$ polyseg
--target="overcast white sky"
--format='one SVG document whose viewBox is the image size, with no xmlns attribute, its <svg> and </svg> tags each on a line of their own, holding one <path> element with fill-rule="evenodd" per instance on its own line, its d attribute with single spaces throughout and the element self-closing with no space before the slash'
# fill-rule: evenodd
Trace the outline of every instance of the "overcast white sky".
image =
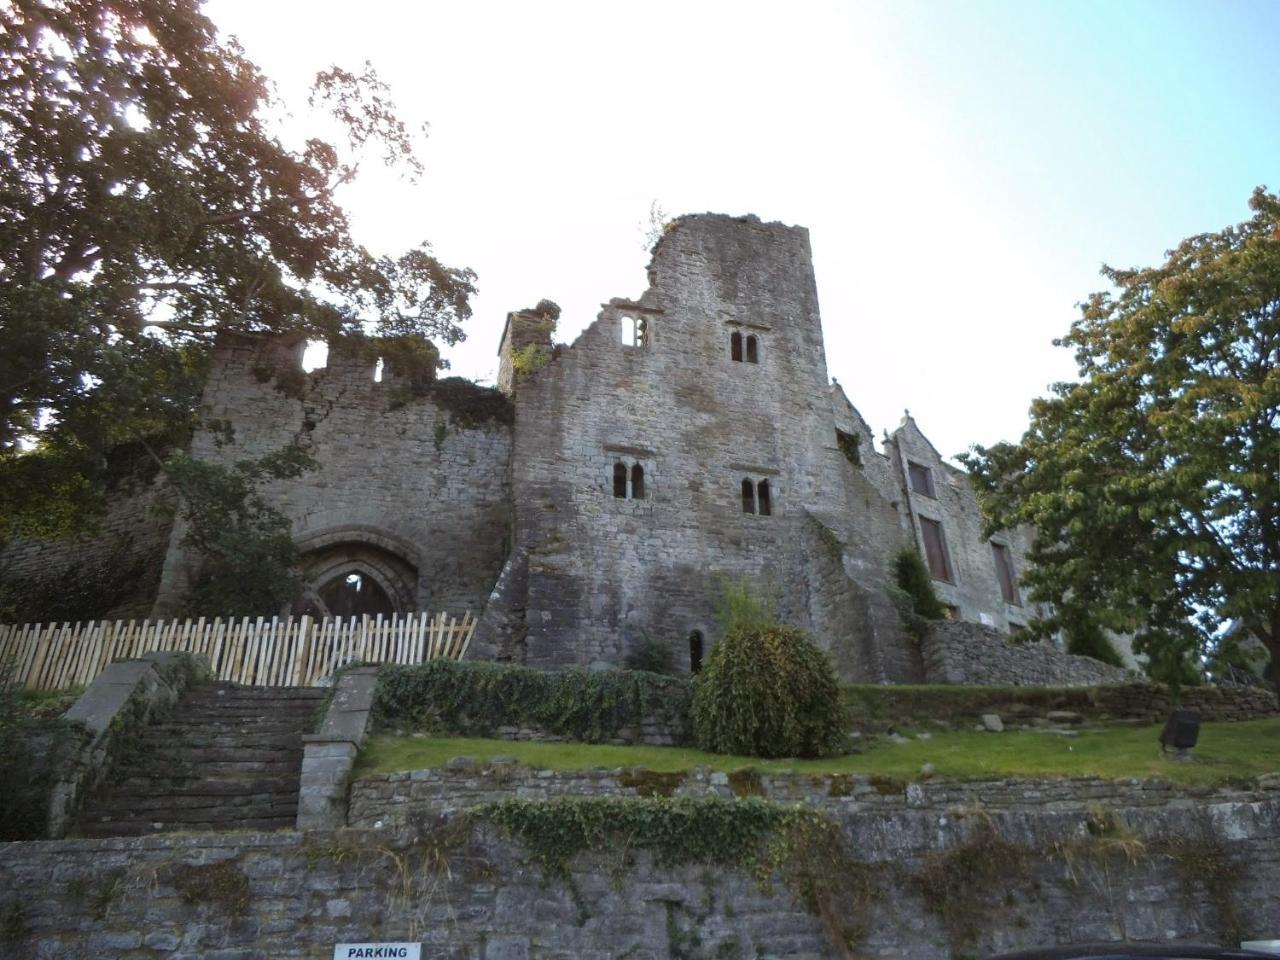
<svg viewBox="0 0 1280 960">
<path fill-rule="evenodd" d="M 300 109 L 315 71 L 335 63 L 355 69 L 369 59 L 392 88 L 403 116 L 432 124 L 421 154 L 428 174 L 416 188 L 373 170 L 343 197 L 361 241 L 388 254 L 426 238 L 444 262 L 477 270 L 480 290 L 466 343 L 446 352 L 457 374 L 491 381 L 504 314 L 548 296 L 564 308 L 558 338 L 571 341 L 611 296 L 639 296 L 645 284 L 641 226 L 654 199 L 671 215 L 709 210 L 805 225 L 811 232 L 830 370 L 876 430 L 893 427 L 907 407 L 944 455 L 1022 434 L 1030 399 L 1075 370 L 1068 352 L 1050 345 L 1076 317 L 1075 304 L 1103 285 L 1098 266 L 1151 264 L 1182 237 L 1242 220 L 1254 185 L 1280 186 L 1280 2 L 1253 2 L 980 2 L 897 0 L 880 3 L 591 3 L 211 0 L 205 9 Z"/>
</svg>

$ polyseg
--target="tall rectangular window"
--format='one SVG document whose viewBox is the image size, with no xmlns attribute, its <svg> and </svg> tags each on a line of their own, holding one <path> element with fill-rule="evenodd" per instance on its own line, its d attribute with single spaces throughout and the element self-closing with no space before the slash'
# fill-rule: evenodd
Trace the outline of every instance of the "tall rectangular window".
<svg viewBox="0 0 1280 960">
<path fill-rule="evenodd" d="M 1003 544 L 992 542 L 992 551 L 1003 598 L 1008 604 L 1021 605 L 1020 597 L 1017 588 L 1017 584 L 1009 548 Z"/>
<path fill-rule="evenodd" d="M 908 468 L 911 489 L 919 494 L 936 499 L 935 491 L 930 468 L 913 462 L 908 461 Z"/>
<path fill-rule="evenodd" d="M 927 564 L 932 578 L 940 581 L 954 582 L 948 556 L 942 527 L 939 522 L 928 518 L 919 517 L 922 537 L 925 547 Z"/>
</svg>

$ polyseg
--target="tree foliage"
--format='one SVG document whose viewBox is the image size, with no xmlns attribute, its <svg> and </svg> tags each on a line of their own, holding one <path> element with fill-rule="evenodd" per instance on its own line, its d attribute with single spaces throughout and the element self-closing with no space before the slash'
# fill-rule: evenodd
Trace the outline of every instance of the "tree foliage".
<svg viewBox="0 0 1280 960">
<path fill-rule="evenodd" d="M 221 39 L 195 0 L 17 0 L 0 6 L 0 484 L 7 492 L 5 533 L 51 532 L 25 528 L 13 517 L 39 517 L 52 489 L 84 504 L 101 491 L 107 451 L 122 441 L 191 429 L 207 347 L 220 335 L 333 339 L 372 333 L 396 342 L 460 340 L 475 275 L 443 265 L 425 243 L 396 256 L 374 254 L 355 241 L 337 197 L 368 154 L 417 176 L 413 132 L 402 123 L 372 68 L 356 73 L 335 68 L 317 75 L 311 103 L 333 115 L 342 144 L 315 137 L 296 147 L 281 142 L 270 119 L 279 113 L 268 83 L 235 43 Z M 61 521 L 72 527 L 83 519 L 73 508 Z M 40 461 L 22 450 L 36 440 Z"/>
<path fill-rule="evenodd" d="M 302 583 L 296 569 L 298 550 L 292 539 L 290 520 L 266 501 L 257 488 L 270 479 L 292 479 L 314 466 L 314 461 L 304 449 L 295 445 L 259 459 L 241 461 L 231 468 L 191 458 L 183 453 L 176 454 L 164 465 L 168 478 L 182 497 L 183 543 L 192 549 L 198 559 L 196 575 L 183 602 L 187 616 L 254 616 L 275 614 L 298 595 Z"/>
<path fill-rule="evenodd" d="M 1080 381 L 1055 385 L 1051 396 L 1033 403 L 1030 428 L 1019 443 L 975 448 L 965 459 L 977 483 L 992 529 L 1027 523 L 1038 533 L 1025 581 L 1034 599 L 1054 604 L 1055 615 L 1034 624 L 1041 631 L 1089 623 L 1135 636 L 1135 648 L 1151 657 L 1154 674 L 1175 680 L 1212 648 L 1224 621 L 1237 620 L 1266 643 L 1274 663 L 1280 663 L 1280 198 L 1258 187 L 1251 200 L 1252 217 L 1238 226 L 1185 239 L 1157 268 L 1102 270 L 1115 289 L 1092 294 L 1061 344 L 1075 349 Z"/>
</svg>

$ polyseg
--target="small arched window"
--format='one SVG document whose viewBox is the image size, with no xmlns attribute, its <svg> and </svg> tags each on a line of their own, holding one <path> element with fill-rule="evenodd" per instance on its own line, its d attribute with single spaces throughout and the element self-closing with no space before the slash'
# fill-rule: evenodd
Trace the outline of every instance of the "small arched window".
<svg viewBox="0 0 1280 960">
<path fill-rule="evenodd" d="M 632 466 L 631 473 L 631 496 L 635 499 L 645 499 L 645 480 L 643 467 L 638 462 Z"/>
<path fill-rule="evenodd" d="M 648 329 L 647 319 L 628 316 L 622 316 L 620 320 L 621 332 L 621 338 L 623 345 L 637 347 L 646 346 Z"/>
<path fill-rule="evenodd" d="M 741 483 L 742 512 L 748 514 L 753 514 L 756 512 L 755 501 L 755 488 L 753 483 L 750 479 L 744 478 Z"/>
<path fill-rule="evenodd" d="M 750 334 L 746 339 L 746 361 L 750 363 L 758 363 L 758 345 L 756 336 Z"/>
<path fill-rule="evenodd" d="M 771 515 L 770 485 L 768 479 L 763 479 L 757 484 L 758 510 L 759 514 L 763 516 L 767 516 Z"/>
<path fill-rule="evenodd" d="M 627 470 L 626 465 L 620 462 L 615 462 L 613 469 L 613 494 L 615 498 L 625 499 L 627 493 Z"/>
<path fill-rule="evenodd" d="M 703 654 L 703 636 L 700 631 L 694 630 L 689 634 L 690 668 L 690 672 L 694 674 L 699 673 L 702 668 Z"/>
<path fill-rule="evenodd" d="M 742 336 L 740 332 L 734 331 L 731 335 L 730 341 L 731 345 L 731 361 L 740 362 L 743 360 L 743 351 Z"/>
</svg>

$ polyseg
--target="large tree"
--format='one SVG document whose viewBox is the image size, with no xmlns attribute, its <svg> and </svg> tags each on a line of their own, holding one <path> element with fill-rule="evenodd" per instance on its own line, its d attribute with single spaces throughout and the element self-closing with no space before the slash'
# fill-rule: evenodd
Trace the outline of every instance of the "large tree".
<svg viewBox="0 0 1280 960">
<path fill-rule="evenodd" d="M 1061 345 L 1074 348 L 1080 380 L 1054 386 L 1051 396 L 1033 403 L 1030 428 L 1019 443 L 974 449 L 966 459 L 994 528 L 1026 523 L 1038 532 L 1025 580 L 1034 599 L 1053 603 L 1055 613 L 1036 625 L 1041 630 L 1105 628 L 1134 634 L 1137 649 L 1150 655 L 1155 675 L 1172 676 L 1214 650 L 1225 622 L 1236 619 L 1268 646 L 1274 667 L 1280 663 L 1280 198 L 1259 187 L 1249 202 L 1254 216 L 1237 226 L 1185 239 L 1158 268 L 1102 271 L 1115 289 L 1092 294 Z"/>
<path fill-rule="evenodd" d="M 316 137 L 291 148 L 276 135 L 272 118 L 280 114 L 268 83 L 237 45 L 220 37 L 195 0 L 12 0 L 0 4 L 0 533 L 63 533 L 111 470 L 110 451 L 128 442 L 190 430 L 206 348 L 220 335 L 324 338 L 381 335 L 406 356 L 435 358 L 422 339 L 453 343 L 461 337 L 474 275 L 439 263 L 425 243 L 398 256 L 376 256 L 354 240 L 335 194 L 356 175 L 359 158 L 371 154 L 416 176 L 412 133 L 397 117 L 384 88 L 369 68 L 357 75 L 335 68 L 317 77 L 312 104 L 328 111 L 340 133 L 338 146 Z"/>
</svg>

